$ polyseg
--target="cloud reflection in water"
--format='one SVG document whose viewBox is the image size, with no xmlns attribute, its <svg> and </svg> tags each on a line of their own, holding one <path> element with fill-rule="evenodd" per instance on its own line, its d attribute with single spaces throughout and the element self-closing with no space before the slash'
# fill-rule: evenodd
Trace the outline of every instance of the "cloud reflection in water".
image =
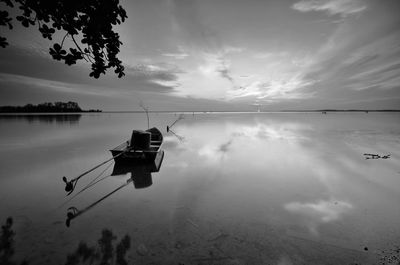
<svg viewBox="0 0 400 265">
<path fill-rule="evenodd" d="M 307 225 L 313 234 L 317 234 L 316 226 L 322 223 L 328 223 L 336 221 L 340 219 L 346 213 L 350 211 L 354 206 L 348 202 L 331 199 L 332 200 L 321 200 L 317 202 L 307 202 L 309 203 L 294 202 L 288 203 L 284 205 L 285 209 L 290 212 L 301 216 L 305 218 Z"/>
<path fill-rule="evenodd" d="M 170 156 L 166 164 L 182 183 L 178 189 L 181 194 L 189 193 L 199 202 L 194 205 L 184 205 L 192 209 L 192 215 L 208 220 L 218 214 L 220 222 L 229 222 L 243 226 L 250 221 L 261 224 L 269 223 L 283 228 L 289 235 L 314 240 L 324 240 L 343 247 L 343 238 L 351 237 L 350 250 L 365 239 L 365 235 L 354 228 L 369 225 L 382 225 L 375 209 L 391 216 L 391 221 L 397 218 L 388 209 L 395 209 L 393 198 L 398 195 L 381 187 L 389 183 L 394 187 L 398 187 L 395 177 L 399 167 L 395 166 L 398 151 L 392 151 L 396 145 L 394 135 L 386 133 L 391 123 L 377 122 L 381 117 L 346 114 L 333 114 L 329 116 L 317 114 L 274 114 L 233 116 L 221 115 L 197 117 L 198 121 L 186 119 L 175 127 L 176 131 L 185 137 L 186 141 L 182 143 L 176 140 L 174 145 L 167 145 Z M 390 151 L 394 158 L 387 161 L 365 161 L 362 151 L 377 148 Z M 371 131 L 379 133 L 375 139 L 371 141 Z M 353 132 L 358 130 L 364 134 L 354 137 Z M 182 201 L 189 201 L 185 199 L 175 203 L 179 206 Z M 374 209 L 367 212 L 363 209 Z M 388 132 L 396 131 L 396 127 Z M 382 174 L 378 179 L 377 173 Z"/>
</svg>

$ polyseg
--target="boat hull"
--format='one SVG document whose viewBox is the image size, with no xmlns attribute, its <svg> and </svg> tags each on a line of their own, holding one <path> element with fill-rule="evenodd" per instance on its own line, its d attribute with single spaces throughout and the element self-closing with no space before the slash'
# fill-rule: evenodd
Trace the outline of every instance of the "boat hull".
<svg viewBox="0 0 400 265">
<path fill-rule="evenodd" d="M 159 172 L 164 156 L 164 152 L 165 151 L 161 150 L 154 160 L 149 161 L 145 161 L 141 160 L 139 162 L 130 160 L 122 160 L 126 162 L 116 162 L 113 169 L 112 176 L 117 175 L 123 175 L 129 173 L 129 172 L 137 174 L 137 172 L 148 172 L 150 173 Z"/>
<path fill-rule="evenodd" d="M 139 162 L 137 161 L 148 162 L 152 162 L 160 158 L 160 156 L 163 156 L 163 152 L 161 148 L 163 141 L 163 137 L 160 131 L 156 128 L 152 128 L 145 131 L 151 133 L 150 146 L 146 149 L 136 149 L 130 146 L 130 141 L 127 141 L 114 148 L 110 151 L 114 158 L 115 162 L 122 163 Z"/>
<path fill-rule="evenodd" d="M 137 161 L 150 162 L 155 161 L 157 157 L 163 155 L 163 151 L 162 150 L 154 151 L 141 151 L 137 150 L 133 151 L 121 150 L 110 150 L 115 161 L 119 163 L 124 162 L 128 163 L 131 162 L 139 162 Z"/>
</svg>

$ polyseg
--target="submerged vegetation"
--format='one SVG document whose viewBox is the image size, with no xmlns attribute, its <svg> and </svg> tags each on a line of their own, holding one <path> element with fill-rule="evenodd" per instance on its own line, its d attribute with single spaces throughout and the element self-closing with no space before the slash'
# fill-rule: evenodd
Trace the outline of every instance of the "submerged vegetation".
<svg viewBox="0 0 400 265">
<path fill-rule="evenodd" d="M 3 224 L 2 227 L 0 242 L 0 264 L 5 265 L 13 265 L 17 264 L 19 263 L 17 263 L 11 260 L 13 260 L 13 256 L 15 252 L 14 245 L 14 237 L 16 233 L 12 230 L 13 220 L 11 217 L 8 217 L 4 226 Z M 23 265 L 25 265 L 29 264 L 25 261 L 23 261 L 19 264 Z"/>
<path fill-rule="evenodd" d="M 97 246 L 88 246 L 88 244 L 84 242 L 80 242 L 74 253 L 67 255 L 65 265 L 89 264 L 108 265 L 114 264 L 119 265 L 128 265 L 125 256 L 130 247 L 130 237 L 126 234 L 114 248 L 113 242 L 118 238 L 108 229 L 103 229 L 102 233 Z M 14 242 L 14 237 L 16 234 L 12 229 L 13 221 L 12 217 L 8 217 L 5 225 L 2 226 L 0 245 L 0 264 L 5 265 L 28 265 L 29 263 L 25 260 L 20 263 L 12 262 L 15 251 Z"/>
<path fill-rule="evenodd" d="M 54 102 L 56 103 L 47 102 L 36 105 L 31 104 L 27 104 L 24 106 L 0 106 L 0 113 L 46 113 L 53 112 L 51 113 L 70 112 L 101 112 L 101 110 L 82 110 L 80 106 L 75 102 L 69 101 L 67 102 Z"/>
<path fill-rule="evenodd" d="M 127 251 L 130 247 L 130 237 L 127 235 L 124 236 L 114 249 L 113 242 L 117 237 L 113 234 L 111 230 L 103 229 L 101 238 L 98 241 L 98 247 L 92 247 L 88 246 L 85 242 L 80 242 L 77 248 L 74 253 L 68 255 L 67 258 L 66 265 L 73 265 L 85 263 L 92 264 L 106 265 L 111 264 L 124 265 L 128 264 L 125 259 L 125 255 Z"/>
</svg>

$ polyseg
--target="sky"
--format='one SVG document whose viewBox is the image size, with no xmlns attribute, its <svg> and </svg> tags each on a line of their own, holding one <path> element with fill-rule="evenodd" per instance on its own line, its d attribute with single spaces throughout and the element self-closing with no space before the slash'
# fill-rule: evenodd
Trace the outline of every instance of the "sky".
<svg viewBox="0 0 400 265">
<path fill-rule="evenodd" d="M 89 77 L 90 65 L 83 63 L 71 66 L 52 60 L 48 50 L 52 43 L 43 39 L 37 30 L 18 27 L 11 31 L 3 27 L 1 34 L 7 37 L 10 44 L 7 48 L 0 48 L 0 105 L 20 105 L 50 101 L 77 101 L 82 108 L 93 108 L 111 111 L 139 111 L 141 103 L 151 110 L 202 111 L 210 110 L 243 111 L 261 110 L 352 109 L 400 109 L 400 0 L 170 0 L 122 0 L 121 4 L 127 12 L 128 18 L 125 23 L 115 28 L 123 43 L 119 57 L 125 67 L 126 76 L 120 79 L 111 71 L 97 79 Z"/>
</svg>

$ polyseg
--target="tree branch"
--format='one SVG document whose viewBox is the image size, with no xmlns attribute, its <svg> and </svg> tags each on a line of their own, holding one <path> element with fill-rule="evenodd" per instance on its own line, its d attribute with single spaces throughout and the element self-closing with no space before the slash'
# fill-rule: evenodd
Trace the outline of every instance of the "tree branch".
<svg viewBox="0 0 400 265">
<path fill-rule="evenodd" d="M 83 51 L 82 50 L 81 48 L 76 41 L 73 34 L 72 36 L 71 34 L 71 37 L 75 45 L 82 54 L 87 56 L 88 58 L 89 60 L 89 61 L 83 56 L 84 59 L 88 62 L 93 63 L 93 62 L 89 56 Z"/>
<path fill-rule="evenodd" d="M 61 49 L 63 46 L 64 42 L 66 38 L 69 34 L 70 33 L 66 33 L 63 38 L 61 44 Z"/>
</svg>

